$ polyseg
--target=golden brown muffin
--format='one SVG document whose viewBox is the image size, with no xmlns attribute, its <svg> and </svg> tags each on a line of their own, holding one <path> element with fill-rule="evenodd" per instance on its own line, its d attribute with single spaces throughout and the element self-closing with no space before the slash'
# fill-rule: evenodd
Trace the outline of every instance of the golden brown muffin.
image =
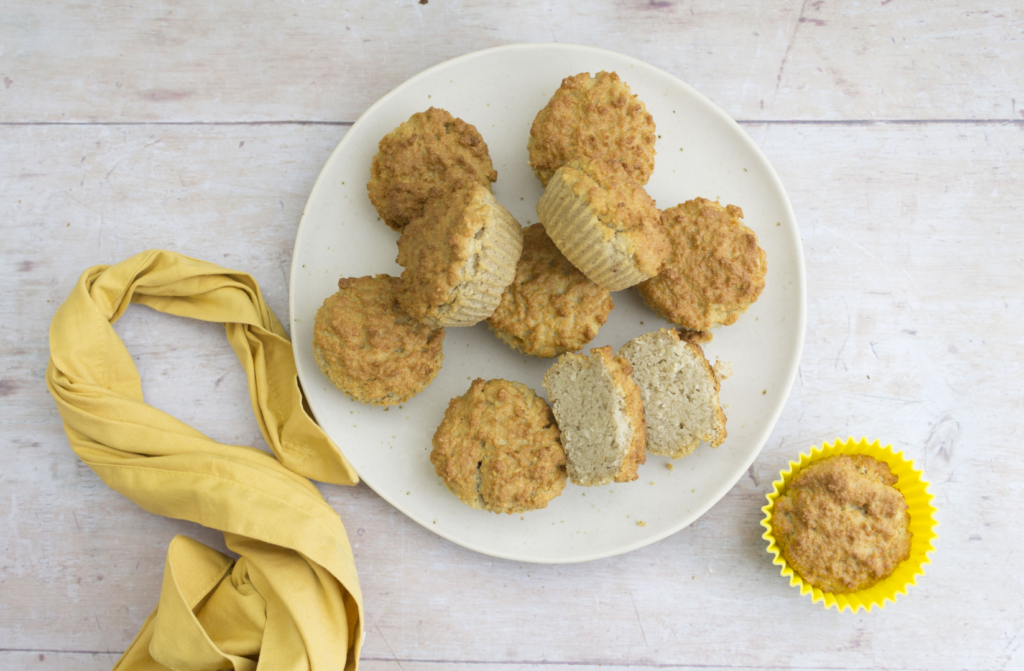
<svg viewBox="0 0 1024 671">
<path fill-rule="evenodd" d="M 565 256 L 591 280 L 611 291 L 621 290 L 654 276 L 669 253 L 670 247 L 661 222 L 661 214 L 654 202 L 639 184 L 632 180 L 620 165 L 589 159 L 574 159 L 559 169 L 549 183 L 537 206 L 538 216 L 547 233 Z"/>
<path fill-rule="evenodd" d="M 432 108 L 413 115 L 380 141 L 378 153 L 373 158 L 367 188 L 370 200 L 380 216 L 392 229 L 401 232 L 412 219 L 421 216 L 428 201 L 473 184 L 479 184 L 489 190 L 497 177 L 485 142 L 474 126 L 454 117 L 444 109 Z"/>
<path fill-rule="evenodd" d="M 497 307 L 505 289 L 515 277 L 515 268 L 522 250 L 522 230 L 510 213 L 495 200 L 489 190 L 474 183 L 466 189 L 432 201 L 426 206 L 424 215 L 410 222 L 398 243 L 397 263 L 404 267 L 399 303 L 414 318 L 430 326 L 470 326 L 489 317 Z"/>
<path fill-rule="evenodd" d="M 337 388 L 358 401 L 373 405 L 394 405 L 404 402 L 427 387 L 440 370 L 443 357 L 442 348 L 445 333 L 443 329 L 432 329 L 416 321 L 398 307 L 397 300 L 398 278 L 382 274 L 374 277 L 346 278 L 339 280 L 339 291 L 325 300 L 315 317 L 313 346 L 315 358 L 321 370 Z"/>
<path fill-rule="evenodd" d="M 586 157 L 620 164 L 636 183 L 646 184 L 653 172 L 656 136 L 654 121 L 644 105 L 615 72 L 601 72 L 592 78 L 587 72 L 566 78 L 547 104 L 537 115 L 532 125 L 528 145 L 530 165 L 544 186 L 562 165 L 575 158 Z"/>
<path fill-rule="evenodd" d="M 438 475 L 453 494 L 473 508 L 513 514 L 546 507 L 547 503 L 562 492 L 566 483 L 565 454 L 559 439 L 560 431 L 546 402 L 523 384 L 501 380 L 475 379 L 466 394 L 450 401 L 442 422 L 433 436 L 430 459 Z"/>
<path fill-rule="evenodd" d="M 733 324 L 758 298 L 764 288 L 766 271 L 766 254 L 758 245 L 757 235 L 742 222 L 743 212 L 738 206 L 730 205 L 723 208 L 718 202 L 698 198 L 663 211 L 662 221 L 672 249 L 657 276 L 640 284 L 639 291 L 646 304 L 663 319 L 692 330 L 705 331 L 716 326 Z"/>
<path fill-rule="evenodd" d="M 644 412 L 640 390 L 631 376 L 632 368 L 628 360 L 615 356 L 610 346 L 591 349 L 589 355 L 565 354 L 545 374 L 543 381 L 562 435 L 562 443 L 565 449 L 569 479 L 576 485 L 593 486 L 638 479 L 637 468 L 646 461 L 645 445 L 646 439 Z"/>
<path fill-rule="evenodd" d="M 487 321 L 497 337 L 515 349 L 527 354 L 540 357 L 551 357 L 578 350 L 595 337 L 614 305 L 609 292 L 586 278 L 558 249 L 546 234 L 541 224 L 536 223 L 523 230 L 523 251 L 517 266 L 515 279 L 504 291 L 499 306 Z"/>
<path fill-rule="evenodd" d="M 804 468 L 794 477 L 785 493 L 775 503 L 772 519 L 773 533 L 785 559 L 807 582 L 828 593 L 845 593 L 868 588 L 892 574 L 900 563 L 909 557 L 912 536 L 906 502 L 902 494 L 892 486 L 899 480 L 885 463 L 866 455 L 839 455 L 818 461 Z"/>
</svg>

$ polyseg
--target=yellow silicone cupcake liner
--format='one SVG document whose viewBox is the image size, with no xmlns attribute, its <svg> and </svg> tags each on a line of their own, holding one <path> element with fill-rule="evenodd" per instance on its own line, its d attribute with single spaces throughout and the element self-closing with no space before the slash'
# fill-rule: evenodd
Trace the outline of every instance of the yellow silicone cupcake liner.
<svg viewBox="0 0 1024 671">
<path fill-rule="evenodd" d="M 937 524 L 931 495 L 914 462 L 893 451 L 891 445 L 881 446 L 877 440 L 869 443 L 865 437 L 856 442 L 851 436 L 845 442 L 838 439 L 832 443 L 813 448 L 810 454 L 801 453 L 798 462 L 790 461 L 788 469 L 780 472 L 780 479 L 773 482 L 773 491 L 767 495 L 768 502 L 762 509 L 765 515 L 761 523 L 766 530 L 762 537 L 768 541 L 768 552 L 774 555 L 773 563 L 782 567 L 780 575 L 790 577 L 790 585 L 799 587 L 801 595 L 811 593 L 814 604 L 823 601 L 826 608 L 836 606 L 840 612 L 849 609 L 854 612 L 864 609 L 870 612 L 875 605 L 882 609 L 888 601 L 895 602 L 898 594 L 906 594 L 908 586 L 916 584 L 917 577 L 924 574 L 924 565 L 930 563 L 930 553 L 934 551 L 933 542 L 937 537 L 934 528 Z M 788 487 L 795 474 L 809 464 L 839 454 L 864 454 L 885 462 L 899 479 L 895 486 L 905 497 L 910 518 L 910 530 L 913 535 L 909 557 L 887 578 L 869 588 L 842 594 L 825 592 L 805 582 L 784 559 L 773 535 L 772 520 L 775 502 Z"/>
</svg>

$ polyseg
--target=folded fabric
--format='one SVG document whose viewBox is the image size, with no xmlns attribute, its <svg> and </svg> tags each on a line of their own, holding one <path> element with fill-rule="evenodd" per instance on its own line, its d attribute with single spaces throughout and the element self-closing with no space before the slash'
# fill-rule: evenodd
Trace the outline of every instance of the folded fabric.
<svg viewBox="0 0 1024 671">
<path fill-rule="evenodd" d="M 223 531 L 227 548 L 241 556 L 237 561 L 184 536 L 175 537 L 168 550 L 160 602 L 114 669 L 243 670 L 357 669 L 363 624 L 362 601 L 350 546 L 340 519 L 308 478 L 336 484 L 355 484 L 359 479 L 338 448 L 304 411 L 291 346 L 285 331 L 264 301 L 253 277 L 167 251 L 148 251 L 112 266 L 95 266 L 84 273 L 67 300 L 57 310 L 50 328 L 50 360 L 45 374 L 72 448 L 105 482 L 149 512 L 190 521 Z M 111 326 L 132 301 L 174 315 L 224 323 L 228 338 L 247 373 L 252 406 L 263 435 L 277 458 L 252 447 L 221 444 L 143 401 L 140 378 L 129 353 Z"/>
</svg>

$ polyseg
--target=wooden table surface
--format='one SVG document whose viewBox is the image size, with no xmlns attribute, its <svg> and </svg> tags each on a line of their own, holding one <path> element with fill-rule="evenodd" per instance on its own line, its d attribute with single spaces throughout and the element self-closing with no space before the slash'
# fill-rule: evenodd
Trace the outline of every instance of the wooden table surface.
<svg viewBox="0 0 1024 671">
<path fill-rule="evenodd" d="M 108 488 L 71 451 L 44 381 L 50 319 L 83 270 L 151 248 L 168 248 L 254 274 L 276 314 L 285 317 L 292 244 L 305 199 L 330 152 L 369 104 L 420 70 L 471 50 L 519 42 L 566 42 L 604 47 L 644 60 L 688 82 L 736 119 L 775 166 L 793 202 L 804 246 L 808 292 L 807 336 L 799 375 L 780 420 L 748 474 L 698 522 L 658 543 L 622 556 L 576 565 L 543 566 L 498 560 L 458 547 L 410 521 L 365 486 L 320 488 L 348 528 L 365 599 L 367 636 L 361 667 L 375 670 L 671 668 L 1024 669 L 1024 562 L 1019 551 L 1024 505 L 1024 369 L 1024 6 L 1017 0 L 980 4 L 953 0 L 715 2 L 659 1 L 490 3 L 478 0 L 310 2 L 48 2 L 6 0 L 0 8 L 0 437 L 0 669 L 110 669 L 156 604 L 168 542 L 179 532 L 223 548 L 217 532 L 146 513 Z M 789 587 L 765 552 L 759 510 L 774 475 L 802 449 L 846 435 L 878 437 L 916 460 L 932 483 L 941 522 L 933 564 L 906 597 L 868 615 L 827 611 Z M 116 326 L 139 365 L 147 400 L 223 442 L 264 446 L 248 402 L 244 375 L 218 325 L 200 324 L 133 307 Z"/>
</svg>

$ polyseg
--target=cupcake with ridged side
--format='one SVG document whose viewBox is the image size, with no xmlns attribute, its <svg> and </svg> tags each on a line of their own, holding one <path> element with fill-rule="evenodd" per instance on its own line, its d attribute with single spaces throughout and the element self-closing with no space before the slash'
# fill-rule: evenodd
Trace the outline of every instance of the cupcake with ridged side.
<svg viewBox="0 0 1024 671">
<path fill-rule="evenodd" d="M 592 78 L 589 71 L 565 78 L 547 104 L 535 117 L 528 142 L 529 162 L 539 180 L 546 185 L 558 169 L 572 159 L 586 157 L 620 164 L 634 180 L 641 184 L 647 183 L 654 169 L 656 130 L 653 118 L 644 104 L 615 72 L 600 71 Z"/>
<path fill-rule="evenodd" d="M 657 276 L 640 283 L 639 292 L 644 301 L 659 317 L 689 330 L 704 331 L 717 326 L 733 324 L 758 298 L 764 289 L 766 273 L 766 253 L 758 244 L 757 235 L 743 223 L 743 211 L 735 205 L 723 206 L 716 202 L 701 197 L 662 211 L 662 223 L 672 249 Z"/>
<path fill-rule="evenodd" d="M 514 349 L 530 355 L 545 358 L 579 350 L 594 338 L 614 306 L 610 292 L 586 278 L 558 249 L 546 234 L 542 225 L 537 222 L 523 230 L 523 251 L 517 266 L 515 279 L 504 291 L 499 306 L 487 321 L 496 336 Z"/>
<path fill-rule="evenodd" d="M 383 274 L 372 277 L 344 278 L 338 281 L 338 292 L 327 298 L 315 316 L 313 345 L 315 358 L 320 369 L 336 388 L 358 401 L 372 405 L 393 405 L 405 402 L 428 386 L 440 370 L 443 357 L 444 329 L 425 326 L 408 315 L 396 302 L 400 279 Z"/>
<path fill-rule="evenodd" d="M 497 307 L 505 288 L 514 280 L 516 266 L 522 250 L 522 229 L 509 212 L 496 201 L 488 189 L 475 184 L 466 189 L 429 203 L 423 215 L 410 223 L 399 240 L 397 263 L 404 267 L 399 303 L 412 317 L 429 326 L 471 326 L 489 317 Z"/>
<path fill-rule="evenodd" d="M 652 277 L 657 274 L 670 249 L 661 221 L 661 213 L 650 196 L 620 165 L 592 159 L 574 159 L 556 171 L 537 205 L 538 216 L 548 235 L 563 254 L 593 282 L 611 291 L 622 290 Z"/>
<path fill-rule="evenodd" d="M 377 153 L 372 160 L 367 188 L 370 201 L 386 224 L 401 233 L 408 223 L 422 215 L 428 202 L 476 183 L 490 190 L 497 177 L 485 142 L 475 127 L 444 110 L 432 107 L 423 112 L 416 113 L 380 140 Z"/>
<path fill-rule="evenodd" d="M 517 381 L 475 379 L 465 395 L 452 399 L 432 439 L 431 463 L 447 488 L 463 502 L 473 508 L 500 513 L 515 514 L 546 507 L 548 502 L 563 491 L 566 481 L 566 456 L 560 441 L 560 430 L 547 403 L 532 390 Z"/>
<path fill-rule="evenodd" d="M 791 584 L 818 602 L 844 610 L 883 608 L 916 581 L 934 548 L 936 519 L 932 496 L 915 463 L 881 442 L 849 438 L 822 445 L 802 454 L 779 474 L 763 508 L 766 548 Z"/>
</svg>

